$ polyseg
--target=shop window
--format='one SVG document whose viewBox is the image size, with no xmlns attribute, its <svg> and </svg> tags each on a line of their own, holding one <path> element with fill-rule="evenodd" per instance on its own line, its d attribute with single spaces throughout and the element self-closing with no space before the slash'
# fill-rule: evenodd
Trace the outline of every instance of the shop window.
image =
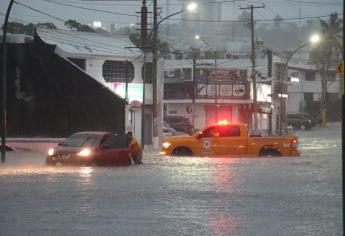
<svg viewBox="0 0 345 236">
<path fill-rule="evenodd" d="M 127 82 L 132 82 L 134 78 L 134 67 L 132 63 L 131 62 L 121 61 L 112 61 L 108 60 L 104 62 L 103 67 L 103 76 L 106 82 L 120 82 L 125 83 L 127 79 Z"/>
</svg>

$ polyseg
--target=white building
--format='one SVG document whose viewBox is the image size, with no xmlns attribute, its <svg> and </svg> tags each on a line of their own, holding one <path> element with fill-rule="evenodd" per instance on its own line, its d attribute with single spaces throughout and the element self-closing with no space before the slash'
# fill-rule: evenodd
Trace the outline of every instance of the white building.
<svg viewBox="0 0 345 236">
<path fill-rule="evenodd" d="M 322 93 L 321 80 L 321 71 L 315 65 L 301 64 L 289 64 L 288 69 L 288 73 L 289 77 L 295 77 L 299 79 L 299 83 L 291 83 L 288 87 L 288 96 L 287 111 L 292 112 L 305 111 L 307 108 L 307 103 L 311 101 L 320 101 Z M 339 90 L 339 79 L 337 79 L 336 72 L 335 68 L 331 68 L 326 76 L 327 84 L 327 90 L 328 96 L 338 96 Z"/>
<path fill-rule="evenodd" d="M 139 49 L 126 37 L 112 37 L 104 36 L 96 33 L 61 30 L 54 30 L 43 28 L 38 28 L 37 33 L 44 42 L 48 44 L 56 45 L 55 52 L 73 63 L 92 77 L 99 82 L 103 84 L 115 93 L 125 99 L 128 98 L 127 122 L 126 127 L 131 128 L 140 143 L 142 138 L 141 125 L 143 120 L 145 121 L 145 142 L 150 144 L 152 135 L 150 132 L 152 131 L 152 89 L 151 78 L 146 78 L 145 90 L 143 87 L 143 68 L 144 60 L 149 61 L 147 57 L 144 58 L 143 52 Z M 144 89 L 145 91 L 145 118 L 142 119 L 142 106 Z"/>
<path fill-rule="evenodd" d="M 287 66 L 285 62 L 278 61 L 274 65 L 274 77 L 276 78 L 274 81 L 274 92 L 272 95 L 273 114 L 276 121 L 273 125 L 276 129 L 280 128 L 280 124 L 281 120 L 279 116 L 281 108 L 283 113 L 289 113 L 304 112 L 309 113 L 317 118 L 320 118 L 320 103 L 322 95 L 322 85 L 321 70 L 316 65 L 290 62 Z M 334 68 L 330 68 L 326 76 L 327 86 L 325 97 L 327 97 L 327 101 L 337 100 L 339 95 L 339 79 Z M 287 91 L 287 93 L 280 97 L 281 94 L 279 86 L 279 82 L 282 78 L 283 75 L 283 81 L 286 87 L 282 92 Z M 337 113 L 340 107 L 328 107 L 329 112 Z M 330 117 L 335 116 L 338 114 L 331 114 Z M 284 75 L 281 74 L 284 70 Z"/>
</svg>

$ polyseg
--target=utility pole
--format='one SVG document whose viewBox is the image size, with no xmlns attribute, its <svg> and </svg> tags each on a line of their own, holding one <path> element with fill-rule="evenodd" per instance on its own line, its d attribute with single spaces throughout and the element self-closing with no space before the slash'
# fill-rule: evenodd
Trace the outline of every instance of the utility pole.
<svg viewBox="0 0 345 236">
<path fill-rule="evenodd" d="M 141 10 L 141 23 L 140 46 L 141 48 L 144 52 L 143 71 L 142 76 L 143 74 L 143 91 L 141 117 L 141 143 L 142 149 L 144 149 L 145 141 L 145 136 L 146 132 L 145 127 L 145 105 L 146 107 L 145 94 L 146 74 L 146 63 L 147 37 L 147 13 L 146 0 L 143 0 Z"/>
<path fill-rule="evenodd" d="M 157 45 L 158 31 L 157 10 L 157 0 L 153 0 L 153 41 L 152 45 L 153 63 L 152 85 L 153 93 L 152 92 L 153 100 L 153 144 L 154 148 L 158 148 L 159 144 L 158 129 L 158 96 L 157 98 L 158 92 L 158 80 L 157 71 L 158 73 L 157 66 L 158 60 L 157 49 Z"/>
<path fill-rule="evenodd" d="M 196 69 L 196 52 L 194 48 L 193 50 L 193 60 L 192 77 L 192 117 L 193 131 L 194 134 L 195 130 L 195 107 L 196 89 L 196 81 L 195 83 L 196 75 L 195 77 Z"/>
<path fill-rule="evenodd" d="M 252 115 L 254 123 L 254 127 L 255 133 L 258 129 L 258 125 L 257 114 L 258 109 L 257 104 L 257 99 L 256 80 L 256 71 L 255 51 L 255 47 L 254 28 L 254 9 L 259 8 L 264 8 L 264 5 L 260 6 L 256 6 L 250 5 L 249 7 L 241 8 L 240 7 L 241 10 L 250 9 L 251 13 L 250 25 L 251 35 L 251 58 L 252 68 L 251 75 L 253 83 L 253 102 Z"/>
<path fill-rule="evenodd" d="M 125 63 L 125 100 L 127 104 L 129 103 L 128 94 L 128 60 L 126 60 Z"/>
</svg>

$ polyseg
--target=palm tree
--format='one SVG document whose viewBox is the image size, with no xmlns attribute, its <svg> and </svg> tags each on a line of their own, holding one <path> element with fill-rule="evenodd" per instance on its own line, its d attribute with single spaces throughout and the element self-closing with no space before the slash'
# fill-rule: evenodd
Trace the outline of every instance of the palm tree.
<svg viewBox="0 0 345 236">
<path fill-rule="evenodd" d="M 323 127 L 327 126 L 326 125 L 326 106 L 327 82 L 327 77 L 329 73 L 329 68 L 333 65 L 339 63 L 340 57 L 342 51 L 342 33 L 343 29 L 342 23 L 342 19 L 339 19 L 337 13 L 332 13 L 328 21 L 323 20 L 319 18 L 319 22 L 321 27 L 321 36 L 322 40 L 318 47 L 313 51 L 314 56 L 314 60 L 320 68 L 321 72 L 321 90 L 320 113 Z"/>
</svg>

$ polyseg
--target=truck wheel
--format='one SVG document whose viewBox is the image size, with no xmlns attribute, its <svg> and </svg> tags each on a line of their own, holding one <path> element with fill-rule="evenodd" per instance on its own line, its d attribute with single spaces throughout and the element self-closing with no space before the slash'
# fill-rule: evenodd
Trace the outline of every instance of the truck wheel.
<svg viewBox="0 0 345 236">
<path fill-rule="evenodd" d="M 281 153 L 279 151 L 272 149 L 264 149 L 260 151 L 260 156 L 267 157 L 274 157 L 281 156 Z"/>
<path fill-rule="evenodd" d="M 193 154 L 191 150 L 189 148 L 183 147 L 179 147 L 175 149 L 174 149 L 172 153 L 173 156 L 191 156 Z"/>
</svg>

